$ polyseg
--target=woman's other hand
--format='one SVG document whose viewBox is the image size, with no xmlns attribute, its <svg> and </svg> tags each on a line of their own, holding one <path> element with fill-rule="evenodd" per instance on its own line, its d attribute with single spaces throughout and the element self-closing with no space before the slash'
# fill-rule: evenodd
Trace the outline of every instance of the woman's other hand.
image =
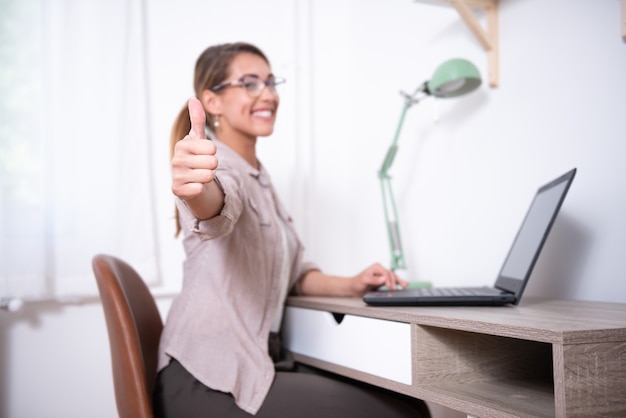
<svg viewBox="0 0 626 418">
<path fill-rule="evenodd" d="M 386 286 L 391 289 L 397 290 L 398 286 L 404 287 L 408 287 L 408 282 L 402 279 L 392 271 L 385 268 L 377 262 L 364 270 L 352 278 L 351 279 L 351 288 L 356 296 L 362 296 L 367 292 L 382 286 Z"/>
<path fill-rule="evenodd" d="M 392 271 L 388 270 L 378 263 L 375 263 L 355 276 L 349 277 L 333 276 L 327 275 L 317 270 L 309 271 L 301 280 L 298 287 L 298 293 L 302 295 L 317 296 L 339 296 L 360 297 L 369 291 L 384 285 L 392 289 L 397 289 L 398 286 L 407 287 L 408 283 L 399 277 Z"/>
</svg>

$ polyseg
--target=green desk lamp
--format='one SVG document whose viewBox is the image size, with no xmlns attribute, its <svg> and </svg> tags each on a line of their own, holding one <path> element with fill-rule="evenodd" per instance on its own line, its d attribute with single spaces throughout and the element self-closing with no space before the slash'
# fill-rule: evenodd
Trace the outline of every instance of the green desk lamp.
<svg viewBox="0 0 626 418">
<path fill-rule="evenodd" d="M 402 92 L 401 93 L 404 98 L 404 105 L 392 143 L 386 155 L 378 174 L 381 183 L 385 217 L 391 252 L 391 270 L 406 269 L 405 259 L 402 247 L 396 206 L 391 187 L 391 178 L 388 172 L 393 162 L 398 148 L 397 144 L 406 113 L 411 106 L 430 96 L 442 98 L 450 98 L 467 94 L 480 86 L 481 80 L 480 74 L 475 66 L 470 62 L 464 59 L 451 59 L 440 65 L 435 71 L 431 80 L 420 84 L 412 95 Z"/>
</svg>

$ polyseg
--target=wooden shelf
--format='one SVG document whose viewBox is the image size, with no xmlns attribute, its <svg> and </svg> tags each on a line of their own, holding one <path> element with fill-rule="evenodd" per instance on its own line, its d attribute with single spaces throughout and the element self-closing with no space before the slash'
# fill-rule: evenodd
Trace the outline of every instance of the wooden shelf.
<svg viewBox="0 0 626 418">
<path fill-rule="evenodd" d="M 502 417 L 506 416 L 515 417 L 549 418 L 555 416 L 553 386 L 549 383 L 538 381 L 505 381 L 495 380 L 484 382 L 475 382 L 471 384 L 461 384 L 453 383 L 439 386 L 425 387 L 424 391 L 429 393 L 431 400 L 436 403 L 445 404 L 456 410 L 464 411 L 472 416 L 489 417 Z M 480 398 L 480 405 L 475 401 Z M 505 415 L 508 410 L 511 415 Z"/>
</svg>

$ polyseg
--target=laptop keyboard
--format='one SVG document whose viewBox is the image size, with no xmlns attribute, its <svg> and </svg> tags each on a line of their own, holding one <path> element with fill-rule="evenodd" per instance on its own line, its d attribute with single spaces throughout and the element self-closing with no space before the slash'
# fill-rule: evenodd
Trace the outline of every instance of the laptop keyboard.
<svg viewBox="0 0 626 418">
<path fill-rule="evenodd" d="M 502 293 L 495 289 L 485 287 L 481 288 L 467 288 L 459 287 L 461 288 L 453 287 L 448 288 L 445 287 L 441 288 L 421 288 L 415 290 L 419 290 L 419 294 L 425 296 L 472 296 L 490 294 L 499 294 Z"/>
</svg>

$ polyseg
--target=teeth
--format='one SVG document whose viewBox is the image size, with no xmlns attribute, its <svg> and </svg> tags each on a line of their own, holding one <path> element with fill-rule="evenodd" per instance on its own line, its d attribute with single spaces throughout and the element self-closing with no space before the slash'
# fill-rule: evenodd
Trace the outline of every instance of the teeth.
<svg viewBox="0 0 626 418">
<path fill-rule="evenodd" d="M 253 112 L 254 115 L 262 117 L 270 117 L 272 116 L 272 112 L 270 111 L 257 111 Z"/>
</svg>

